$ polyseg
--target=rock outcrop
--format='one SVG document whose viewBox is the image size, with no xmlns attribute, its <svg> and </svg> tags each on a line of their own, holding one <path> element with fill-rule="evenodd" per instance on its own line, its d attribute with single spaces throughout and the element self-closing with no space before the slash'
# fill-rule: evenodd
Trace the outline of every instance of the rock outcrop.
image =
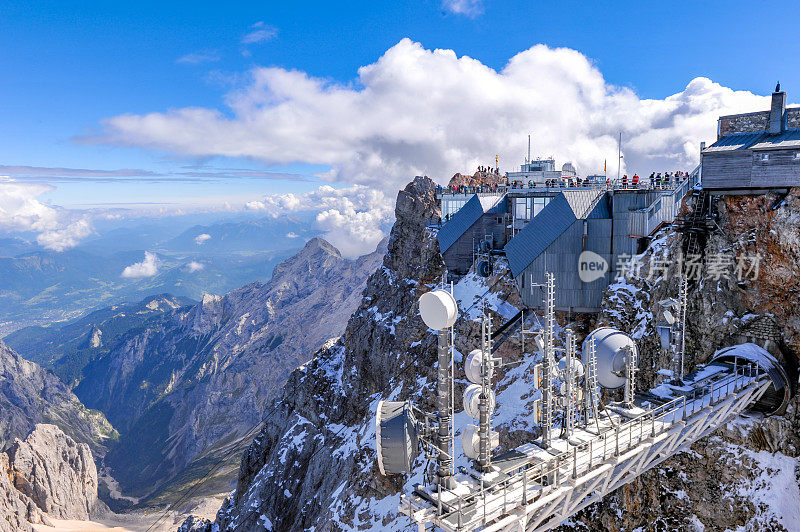
<svg viewBox="0 0 800 532">
<path fill-rule="evenodd" d="M 16 440 L 6 452 L 0 452 L 0 531 L 32 530 L 31 524 L 50 524 L 48 517 L 60 519 L 87 520 L 108 511 L 104 504 L 98 501 L 98 477 L 91 450 L 86 443 L 77 443 L 54 425 L 39 424 L 25 440 Z"/>
<path fill-rule="evenodd" d="M 412 393 L 427 374 L 432 378 L 434 357 L 430 349 L 435 340 L 415 312 L 417 297 L 440 280 L 444 267 L 434 234 L 426 230 L 424 221 L 439 215 L 435 197 L 436 187 L 430 179 L 419 177 L 398 194 L 394 225 L 382 265 L 369 279 L 360 305 L 350 319 L 344 334 L 340 339 L 325 346 L 312 361 L 293 372 L 281 395 L 265 415 L 265 427 L 244 454 L 236 492 L 219 511 L 217 523 L 223 530 L 251 530 L 266 526 L 278 530 L 300 530 L 316 526 L 321 529 L 336 529 L 337 521 L 325 522 L 333 513 L 335 517 L 345 495 L 358 491 L 364 498 L 397 490 L 395 484 L 378 477 L 373 455 L 365 449 L 375 434 L 370 414 L 380 396 L 393 389 L 395 393 Z M 366 512 L 360 517 L 375 527 L 380 527 L 364 508 L 342 510 L 352 518 L 360 512 Z"/>
<path fill-rule="evenodd" d="M 116 433 L 102 413 L 86 408 L 81 402 L 56 376 L 34 363 L 24 359 L 0 341 L 0 448 L 4 447 L 17 438 L 24 438 L 40 423 L 48 423 L 56 425 L 78 442 L 89 444 L 95 454 L 104 455 L 107 439 L 115 437 Z"/>
<path fill-rule="evenodd" d="M 52 517 L 62 519 L 89 520 L 90 516 L 103 509 L 97 498 L 98 486 L 98 476 L 92 453 L 88 445 L 84 443 L 77 443 L 54 425 L 40 424 L 34 430 L 24 441 L 17 439 L 6 452 L 8 456 L 10 468 L 14 476 L 14 487 L 28 497 L 43 511 Z"/>
<path fill-rule="evenodd" d="M 481 171 L 476 171 L 473 175 L 469 175 L 458 173 L 454 174 L 447 185 L 453 187 L 466 186 L 495 185 L 504 184 L 506 179 L 504 175 L 498 173 Z"/>
<path fill-rule="evenodd" d="M 0 532 L 33 532 L 32 524 L 50 524 L 49 520 L 30 498 L 17 490 L 12 482 L 13 474 L 9 465 L 8 455 L 0 451 Z"/>
</svg>

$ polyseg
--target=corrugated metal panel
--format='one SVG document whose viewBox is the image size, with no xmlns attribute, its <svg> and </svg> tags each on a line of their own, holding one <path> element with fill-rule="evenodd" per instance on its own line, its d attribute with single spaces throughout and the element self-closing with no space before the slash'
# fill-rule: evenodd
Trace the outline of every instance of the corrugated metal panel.
<svg viewBox="0 0 800 532">
<path fill-rule="evenodd" d="M 516 277 L 553 242 L 560 235 L 577 219 L 573 210 L 562 192 L 546 205 L 539 214 L 520 231 L 505 247 L 506 254 L 513 276 Z"/>
<path fill-rule="evenodd" d="M 505 212 L 504 207 L 505 203 L 503 200 L 505 196 L 481 196 L 476 194 L 459 210 L 455 213 L 451 219 L 442 226 L 438 233 L 438 239 L 441 253 L 443 253 L 448 249 L 486 212 L 490 210 L 500 213 Z M 496 207 L 498 210 L 492 209 Z"/>
<path fill-rule="evenodd" d="M 609 206 L 609 199 L 607 194 L 603 193 L 597 199 L 591 210 L 585 217 L 587 219 L 608 219 L 612 218 L 611 210 Z"/>
<path fill-rule="evenodd" d="M 703 151 L 703 153 L 709 152 L 732 151 L 748 148 L 764 136 L 765 132 L 750 132 L 746 133 L 735 133 L 724 136 Z"/>
<path fill-rule="evenodd" d="M 751 149 L 756 150 L 783 149 L 789 149 L 800 148 L 800 129 L 792 129 L 777 135 L 765 135 L 755 144 L 751 146 Z"/>
<path fill-rule="evenodd" d="M 564 191 L 562 193 L 570 207 L 573 211 L 575 218 L 584 218 L 597 203 L 599 197 L 605 194 L 605 191 L 593 190 L 576 190 Z"/>
</svg>

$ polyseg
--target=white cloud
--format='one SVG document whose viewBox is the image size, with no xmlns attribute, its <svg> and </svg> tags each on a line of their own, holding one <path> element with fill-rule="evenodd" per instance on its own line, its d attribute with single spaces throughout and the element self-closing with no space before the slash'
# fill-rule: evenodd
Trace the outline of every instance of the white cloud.
<svg viewBox="0 0 800 532">
<path fill-rule="evenodd" d="M 62 251 L 77 245 L 79 241 L 92 233 L 92 227 L 88 218 L 44 204 L 36 198 L 42 194 L 49 191 L 52 187 L 36 184 L 21 183 L 8 178 L 0 177 L 0 232 L 25 232 L 30 231 L 38 233 L 37 241 L 43 248 Z"/>
<path fill-rule="evenodd" d="M 160 261 L 156 254 L 146 251 L 144 257 L 143 261 L 135 263 L 126 267 L 123 271 L 121 275 L 124 278 L 133 278 L 131 279 L 150 277 L 155 276 L 158 272 L 160 265 Z"/>
<path fill-rule="evenodd" d="M 442 5 L 444 9 L 452 13 L 473 17 L 483 13 L 483 0 L 444 0 Z"/>
<path fill-rule="evenodd" d="M 212 238 L 209 234 L 204 233 L 197 236 L 196 236 L 194 240 L 197 245 L 201 245 L 204 243 L 208 240 Z"/>
<path fill-rule="evenodd" d="M 373 251 L 379 242 L 384 237 L 393 217 L 393 198 L 379 190 L 360 185 L 337 189 L 329 185 L 323 185 L 316 190 L 305 194 L 275 194 L 266 196 L 262 201 L 254 201 L 247 203 L 247 209 L 263 211 L 272 216 L 301 211 L 317 211 L 315 223 L 324 233 L 325 238 L 340 250 L 343 256 L 354 257 Z"/>
<path fill-rule="evenodd" d="M 190 261 L 192 262 L 187 263 L 186 267 L 190 273 L 194 273 L 198 271 L 205 269 L 205 265 L 201 263 L 194 261 Z"/>
<path fill-rule="evenodd" d="M 534 154 L 554 155 L 559 163 L 573 161 L 582 175 L 602 171 L 604 159 L 609 161 L 609 173 L 616 171 L 617 133 L 623 133 L 624 164 L 641 174 L 670 169 L 691 169 L 698 161 L 700 140 L 714 140 L 718 115 L 769 108 L 768 98 L 726 88 L 703 77 L 690 81 L 685 90 L 663 99 L 640 99 L 633 90 L 610 85 L 590 59 L 575 50 L 537 45 L 514 56 L 499 72 L 470 57 L 457 57 L 452 50 L 426 50 L 419 44 L 404 38 L 374 63 L 360 68 L 355 83 L 339 84 L 280 68 L 255 68 L 247 84 L 226 97 L 227 110 L 194 107 L 141 115 L 121 115 L 106 120 L 104 142 L 161 149 L 192 156 L 252 157 L 270 163 L 304 162 L 331 166 L 325 179 L 368 185 L 392 193 L 418 174 L 426 174 L 443 183 L 456 171 L 472 171 L 478 164 L 489 164 L 497 153 L 505 170 L 517 167 L 526 153 L 528 132 L 532 132 Z"/>
<path fill-rule="evenodd" d="M 269 41 L 275 38 L 278 32 L 277 29 L 264 23 L 263 20 L 252 25 L 250 30 L 241 40 L 241 44 L 254 44 Z"/>
<path fill-rule="evenodd" d="M 91 224 L 87 218 L 83 218 L 70 223 L 59 229 L 49 230 L 42 233 L 37 236 L 37 240 L 38 244 L 47 249 L 51 249 L 59 252 L 74 247 L 84 238 L 88 236 L 93 232 Z"/>
<path fill-rule="evenodd" d="M 288 238 L 293 238 L 291 239 L 297 238 L 300 236 L 293 232 L 290 232 L 286 234 L 287 239 Z"/>
<path fill-rule="evenodd" d="M 189 64 L 193 65 L 219 61 L 220 57 L 219 53 L 215 51 L 208 51 L 204 52 L 196 52 L 187 54 L 177 59 L 175 63 L 184 64 Z"/>
</svg>

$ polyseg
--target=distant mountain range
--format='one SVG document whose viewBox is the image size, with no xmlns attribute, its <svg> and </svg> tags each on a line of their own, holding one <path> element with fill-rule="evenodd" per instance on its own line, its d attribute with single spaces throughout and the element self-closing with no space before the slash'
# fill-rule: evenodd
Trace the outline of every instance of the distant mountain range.
<svg viewBox="0 0 800 532">
<path fill-rule="evenodd" d="M 116 305 L 92 312 L 84 317 L 61 326 L 31 326 L 18 330 L 4 338 L 7 345 L 18 352 L 21 356 L 55 372 L 63 382 L 73 386 L 81 382 L 83 368 L 93 360 L 107 351 L 124 334 L 178 308 L 192 305 L 197 302 L 187 298 L 171 296 L 166 294 L 146 298 L 138 303 Z"/>
<path fill-rule="evenodd" d="M 206 293 L 224 293 L 249 282 L 269 279 L 276 264 L 302 247 L 306 240 L 316 234 L 308 221 L 283 217 L 254 220 L 221 221 L 210 225 L 194 225 L 175 236 L 160 223 L 144 224 L 140 227 L 111 229 L 71 250 L 60 252 L 41 250 L 19 238 L 0 239 L 0 336 L 29 325 L 40 325 L 77 318 L 90 311 L 122 302 L 134 302 L 148 296 L 165 293 L 198 301 Z M 160 262 L 158 272 L 150 277 L 122 278 L 121 273 L 127 266 L 143 260 L 145 251 L 154 253 Z"/>
<path fill-rule="evenodd" d="M 119 441 L 104 459 L 127 494 L 145 498 L 145 503 L 167 501 L 191 482 L 205 475 L 218 455 L 246 446 L 274 395 L 295 368 L 306 362 L 327 339 L 340 335 L 358 303 L 367 278 L 381 264 L 385 243 L 376 252 L 351 261 L 342 257 L 336 248 L 320 238 L 311 238 L 297 254 L 277 265 L 268 283 L 253 282 L 220 297 L 206 294 L 200 303 L 169 295 L 153 296 L 134 304 L 119 305 L 99 310 L 62 326 L 29 327 L 8 335 L 7 342 L 28 357 L 53 370 L 66 383 L 70 385 L 82 403 L 103 413 L 120 433 Z M 233 487 L 237 452 L 227 470 L 208 479 L 202 494 L 226 492 Z"/>
<path fill-rule="evenodd" d="M 298 249 L 298 244 L 318 235 L 319 231 L 312 229 L 309 223 L 287 217 L 238 222 L 223 222 L 208 226 L 200 225 L 193 226 L 163 245 L 167 250 L 202 253 L 218 253 L 234 251 L 258 251 L 267 248 L 276 250 L 281 249 Z"/>
</svg>

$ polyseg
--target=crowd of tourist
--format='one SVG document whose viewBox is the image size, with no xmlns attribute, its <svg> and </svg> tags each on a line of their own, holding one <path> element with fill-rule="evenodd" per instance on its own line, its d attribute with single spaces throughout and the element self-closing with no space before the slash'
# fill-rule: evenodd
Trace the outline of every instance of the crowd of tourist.
<svg viewBox="0 0 800 532">
<path fill-rule="evenodd" d="M 626 173 L 619 179 L 602 176 L 594 176 L 583 178 L 578 177 L 572 178 L 550 179 L 541 184 L 530 180 L 526 182 L 520 181 L 514 181 L 504 184 L 463 185 L 452 187 L 445 187 L 437 186 L 437 193 L 457 194 L 494 193 L 503 192 L 508 189 L 527 189 L 540 187 L 549 188 L 595 188 L 624 189 L 653 188 L 658 189 L 675 188 L 689 178 L 689 173 L 685 171 L 674 171 L 670 172 L 652 172 L 648 179 L 643 179 L 636 172 L 630 178 Z"/>
</svg>

